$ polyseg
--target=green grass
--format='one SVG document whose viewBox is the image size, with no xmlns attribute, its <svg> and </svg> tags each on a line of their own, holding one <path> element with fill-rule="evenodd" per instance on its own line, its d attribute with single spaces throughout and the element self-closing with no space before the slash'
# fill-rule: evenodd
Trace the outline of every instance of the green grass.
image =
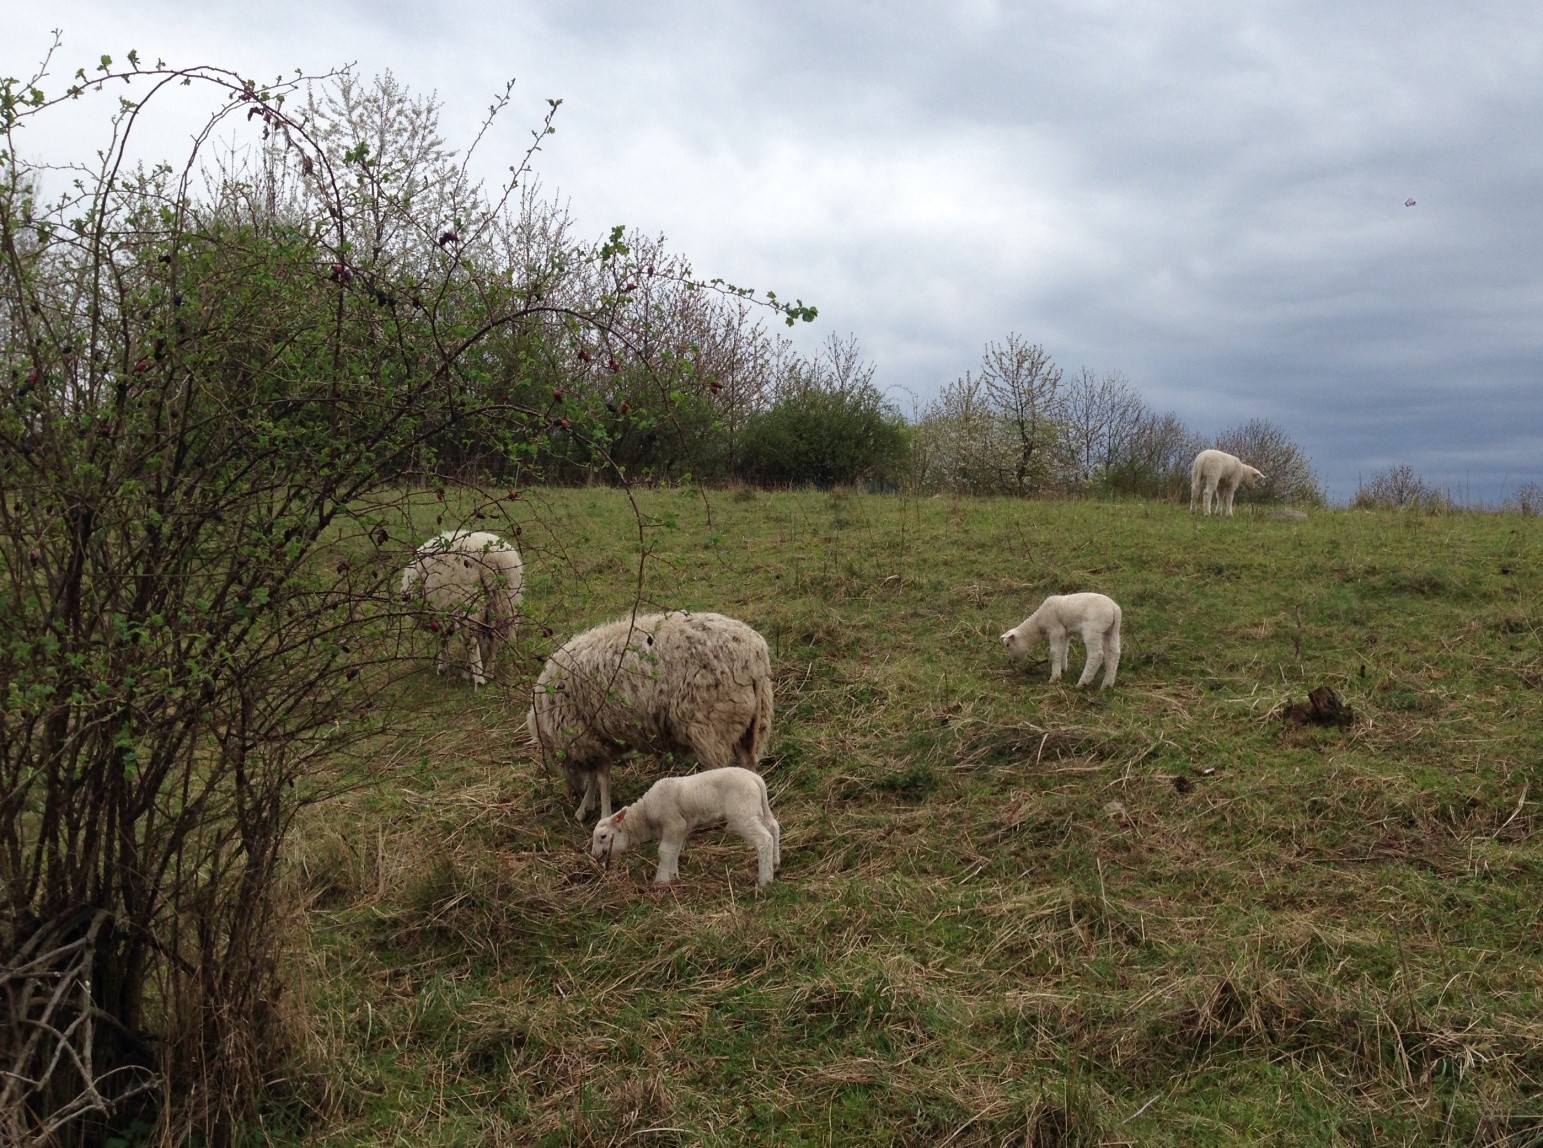
<svg viewBox="0 0 1543 1148">
<path fill-rule="evenodd" d="M 1307 521 L 1194 519 L 1174 505 L 959 500 L 807 493 L 732 497 L 647 493 L 646 604 L 722 611 L 754 624 L 772 644 L 778 715 L 764 770 L 783 829 L 784 868 L 766 894 L 753 894 L 753 851 L 715 832 L 692 838 L 673 889 L 652 888 L 653 846 L 604 870 L 590 861 L 563 785 L 534 765 L 524 745 L 525 694 L 542 658 L 573 632 L 618 614 L 631 603 L 640 541 L 625 497 L 610 490 L 551 491 L 528 508 L 531 624 L 494 690 L 416 674 L 401 697 L 418 730 L 390 740 L 349 796 L 308 811 L 294 840 L 293 1073 L 273 1087 L 257 1139 L 277 1144 L 1388 1144 L 1543 1144 L 1543 862 L 1540 857 L 1543 522 L 1511 516 L 1319 512 Z M 1124 657 L 1116 687 L 1102 694 L 1049 683 L 1047 657 L 1012 670 L 996 638 L 1051 592 L 1104 590 L 1124 606 Z M 1277 710 L 1326 682 L 1357 712 L 1350 730 L 1286 730 Z M 617 801 L 637 797 L 668 765 L 634 757 L 616 770 Z"/>
</svg>

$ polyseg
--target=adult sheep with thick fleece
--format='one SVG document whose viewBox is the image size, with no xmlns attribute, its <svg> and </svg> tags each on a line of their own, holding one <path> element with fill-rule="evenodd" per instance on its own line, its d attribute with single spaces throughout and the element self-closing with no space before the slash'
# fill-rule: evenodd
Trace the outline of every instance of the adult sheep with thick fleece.
<svg viewBox="0 0 1543 1148">
<path fill-rule="evenodd" d="M 575 817 L 582 822 L 597 797 L 600 818 L 609 818 L 611 768 L 614 757 L 629 748 L 654 753 L 694 754 L 704 767 L 755 766 L 768 741 L 773 713 L 770 656 L 764 638 L 744 622 L 718 614 L 675 611 L 624 618 L 578 634 L 551 656 L 536 684 L 527 722 L 530 741 L 548 767 L 564 776 L 572 794 L 582 797 Z"/>
<path fill-rule="evenodd" d="M 1085 592 L 1047 597 L 1036 611 L 1016 627 L 1000 635 L 1010 659 L 1016 661 L 1024 658 L 1038 641 L 1047 641 L 1051 651 L 1051 681 L 1058 681 L 1066 669 L 1071 633 L 1080 633 L 1087 651 L 1087 662 L 1078 683 L 1079 687 L 1089 684 L 1101 664 L 1106 668 L 1101 688 L 1108 688 L 1115 680 L 1121 653 L 1120 632 L 1122 613 L 1117 603 L 1103 594 Z"/>
<path fill-rule="evenodd" d="M 678 860 L 687 836 L 699 827 L 723 823 L 756 849 L 758 861 L 758 888 L 768 885 L 780 863 L 780 826 L 772 812 L 764 780 L 751 770 L 735 766 L 708 770 L 690 776 L 659 779 L 640 799 L 598 822 L 592 833 L 592 856 L 606 861 L 639 844 L 656 839 L 660 842 L 655 884 L 666 884 L 678 877 Z"/>
<path fill-rule="evenodd" d="M 1208 449 L 1198 453 L 1192 465 L 1190 512 L 1194 512 L 1203 495 L 1204 514 L 1211 515 L 1213 497 L 1215 497 L 1220 515 L 1233 516 L 1234 495 L 1240 485 L 1250 489 L 1265 476 L 1261 471 L 1244 463 L 1234 455 L 1215 449 Z"/>
<path fill-rule="evenodd" d="M 441 533 L 422 544 L 404 571 L 400 589 L 402 599 L 427 607 L 421 617 L 424 626 L 439 633 L 441 643 L 437 669 L 443 674 L 448 667 L 450 638 L 462 633 L 468 650 L 470 674 L 475 688 L 484 685 L 491 674 L 497 644 L 513 641 L 523 597 L 523 564 L 517 549 L 494 533 L 451 531 Z"/>
</svg>

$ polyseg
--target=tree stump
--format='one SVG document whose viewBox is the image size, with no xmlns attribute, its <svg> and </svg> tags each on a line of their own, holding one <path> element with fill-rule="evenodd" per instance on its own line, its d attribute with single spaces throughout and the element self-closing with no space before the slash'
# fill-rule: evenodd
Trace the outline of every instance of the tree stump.
<svg viewBox="0 0 1543 1148">
<path fill-rule="evenodd" d="M 1288 728 L 1311 724 L 1323 727 L 1347 727 L 1354 722 L 1354 711 L 1342 702 L 1330 687 L 1322 685 L 1309 692 L 1306 703 L 1289 703 L 1283 713 L 1283 720 Z"/>
</svg>

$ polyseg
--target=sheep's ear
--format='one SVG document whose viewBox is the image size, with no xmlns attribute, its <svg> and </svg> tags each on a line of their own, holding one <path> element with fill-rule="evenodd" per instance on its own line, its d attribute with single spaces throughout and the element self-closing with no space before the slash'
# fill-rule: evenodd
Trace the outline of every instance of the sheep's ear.
<svg viewBox="0 0 1543 1148">
<path fill-rule="evenodd" d="M 613 825 L 620 824 L 626 816 L 627 810 L 628 807 L 624 807 L 611 816 Z"/>
<path fill-rule="evenodd" d="M 1000 638 L 1004 645 L 1008 644 L 1010 642 L 1012 635 L 1012 631 L 1001 633 Z"/>
</svg>

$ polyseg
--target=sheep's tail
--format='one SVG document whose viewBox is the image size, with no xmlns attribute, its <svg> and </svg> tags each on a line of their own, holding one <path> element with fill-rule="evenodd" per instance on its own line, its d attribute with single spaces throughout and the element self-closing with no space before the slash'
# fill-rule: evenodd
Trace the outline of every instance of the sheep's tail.
<svg viewBox="0 0 1543 1148">
<path fill-rule="evenodd" d="M 754 770 L 769 737 L 773 714 L 773 693 L 769 674 L 759 674 L 755 683 L 757 708 L 756 712 L 735 747 L 735 756 L 739 766 Z"/>
<path fill-rule="evenodd" d="M 765 782 L 764 778 L 759 778 L 760 812 L 763 823 L 768 825 L 776 823 L 769 802 L 768 787 Z"/>
</svg>

